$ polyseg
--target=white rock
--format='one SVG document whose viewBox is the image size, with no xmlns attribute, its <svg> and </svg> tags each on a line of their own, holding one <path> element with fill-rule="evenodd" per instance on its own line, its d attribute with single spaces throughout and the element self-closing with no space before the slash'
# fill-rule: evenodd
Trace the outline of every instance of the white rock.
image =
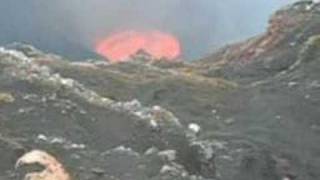
<svg viewBox="0 0 320 180">
<path fill-rule="evenodd" d="M 292 82 L 294 81 L 288 83 L 288 87 L 290 87 L 290 88 L 298 85 L 298 83 L 296 82 Z"/>
<path fill-rule="evenodd" d="M 158 150 L 156 147 L 152 147 L 148 149 L 147 149 L 144 154 L 145 155 L 150 155 L 155 153 L 159 151 Z"/>
<path fill-rule="evenodd" d="M 159 156 L 168 161 L 174 161 L 176 158 L 176 153 L 178 153 L 174 150 L 164 150 L 166 151 L 162 151 L 158 153 Z"/>
<path fill-rule="evenodd" d="M 66 141 L 62 138 L 58 137 L 53 137 L 51 141 L 50 142 L 50 143 L 55 144 L 62 144 Z"/>
<path fill-rule="evenodd" d="M 37 139 L 45 141 L 49 140 L 48 139 L 45 135 L 41 134 L 40 133 L 37 137 Z"/>
<path fill-rule="evenodd" d="M 190 123 L 188 126 L 188 129 L 197 134 L 198 133 L 200 132 L 201 128 L 198 124 L 194 123 Z"/>
<path fill-rule="evenodd" d="M 152 119 L 150 122 L 150 126 L 153 128 L 157 128 L 158 127 L 158 123 L 154 120 Z"/>
<path fill-rule="evenodd" d="M 162 174 L 176 170 L 172 167 L 167 165 L 165 165 L 161 168 L 160 173 Z"/>
<path fill-rule="evenodd" d="M 74 82 L 74 80 L 73 79 L 61 78 L 61 84 L 62 84 L 68 87 L 72 87 Z"/>
<path fill-rule="evenodd" d="M 216 114 L 217 112 L 216 108 L 215 110 L 214 108 L 212 111 L 212 114 Z"/>
<path fill-rule="evenodd" d="M 74 149 L 85 149 L 86 146 L 83 144 L 71 144 L 71 148 Z"/>
<path fill-rule="evenodd" d="M 139 153 L 135 151 L 129 147 L 126 147 L 122 145 L 120 146 L 119 146 L 104 153 L 104 154 L 117 153 L 122 153 L 132 156 L 139 156 Z"/>
<path fill-rule="evenodd" d="M 153 106 L 153 110 L 156 111 L 161 111 L 163 109 L 159 106 Z"/>
</svg>

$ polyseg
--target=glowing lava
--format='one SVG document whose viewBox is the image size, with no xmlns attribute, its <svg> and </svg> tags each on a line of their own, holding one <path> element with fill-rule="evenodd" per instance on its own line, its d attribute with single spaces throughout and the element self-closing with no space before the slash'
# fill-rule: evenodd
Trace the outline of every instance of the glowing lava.
<svg viewBox="0 0 320 180">
<path fill-rule="evenodd" d="M 157 59 L 164 58 L 168 60 L 173 61 L 179 57 L 181 53 L 181 49 L 179 41 L 173 35 L 158 31 L 125 31 L 121 32 L 115 33 L 105 39 L 102 40 L 97 43 L 95 49 L 97 53 L 105 57 L 113 62 L 119 62 L 126 61 L 130 60 L 130 56 L 134 55 L 140 50 L 144 51 L 152 56 Z"/>
</svg>

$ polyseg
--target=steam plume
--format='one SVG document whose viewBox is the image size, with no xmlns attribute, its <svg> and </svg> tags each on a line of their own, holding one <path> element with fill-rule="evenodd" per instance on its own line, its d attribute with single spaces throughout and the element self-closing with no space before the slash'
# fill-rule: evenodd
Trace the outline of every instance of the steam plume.
<svg viewBox="0 0 320 180">
<path fill-rule="evenodd" d="M 92 51 L 94 44 L 99 38 L 104 37 L 115 31 L 133 29 L 148 29 L 164 31 L 173 34 L 179 38 L 182 43 L 185 57 L 192 59 L 211 51 L 215 47 L 219 46 L 228 42 L 239 40 L 253 35 L 263 31 L 267 23 L 268 18 L 274 10 L 288 3 L 293 2 L 293 0 L 227 0 L 223 1 L 205 0 L 66 0 L 43 1 L 41 0 L 5 0 L 1 2 L 0 11 L 0 43 L 2 44 L 14 41 L 22 41 L 34 44 L 42 49 L 46 49 L 63 54 L 71 54 L 75 56 L 81 56 Z"/>
</svg>

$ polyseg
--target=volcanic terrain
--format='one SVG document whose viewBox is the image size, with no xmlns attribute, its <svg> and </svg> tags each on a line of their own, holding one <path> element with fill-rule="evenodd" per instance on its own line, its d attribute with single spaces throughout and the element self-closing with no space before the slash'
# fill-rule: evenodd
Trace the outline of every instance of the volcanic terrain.
<svg viewBox="0 0 320 180">
<path fill-rule="evenodd" d="M 16 43 L 0 48 L 0 180 L 23 179 L 26 173 L 35 173 L 33 178 L 42 173 L 42 180 L 46 180 L 44 176 L 59 177 L 75 180 L 320 180 L 320 174 L 320 107 L 320 4 L 309 1 L 300 1 L 278 11 L 271 17 L 269 27 L 265 33 L 242 42 L 227 46 L 200 60 L 191 62 L 179 61 L 160 61 L 143 53 L 130 57 L 132 61 L 113 63 L 102 60 L 74 62 L 54 54 L 46 54 L 29 45 Z M 31 166 L 34 161 L 37 165 Z"/>
</svg>

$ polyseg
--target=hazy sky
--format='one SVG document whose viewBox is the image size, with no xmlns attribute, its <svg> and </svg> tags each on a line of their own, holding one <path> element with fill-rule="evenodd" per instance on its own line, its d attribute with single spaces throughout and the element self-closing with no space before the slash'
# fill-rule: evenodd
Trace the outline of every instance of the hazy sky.
<svg viewBox="0 0 320 180">
<path fill-rule="evenodd" d="M 9 43 L 13 41 L 19 41 L 31 43 L 42 49 L 52 51 L 66 55 L 77 57 L 88 55 L 92 49 L 96 40 L 106 36 L 110 33 L 116 31 L 130 29 L 155 29 L 172 33 L 180 39 L 182 43 L 185 56 L 189 58 L 198 57 L 225 43 L 242 39 L 264 31 L 268 18 L 273 11 L 291 1 L 289 0 L 226 0 L 222 1 L 214 0 L 2 0 L 0 8 L 0 44 Z"/>
</svg>

